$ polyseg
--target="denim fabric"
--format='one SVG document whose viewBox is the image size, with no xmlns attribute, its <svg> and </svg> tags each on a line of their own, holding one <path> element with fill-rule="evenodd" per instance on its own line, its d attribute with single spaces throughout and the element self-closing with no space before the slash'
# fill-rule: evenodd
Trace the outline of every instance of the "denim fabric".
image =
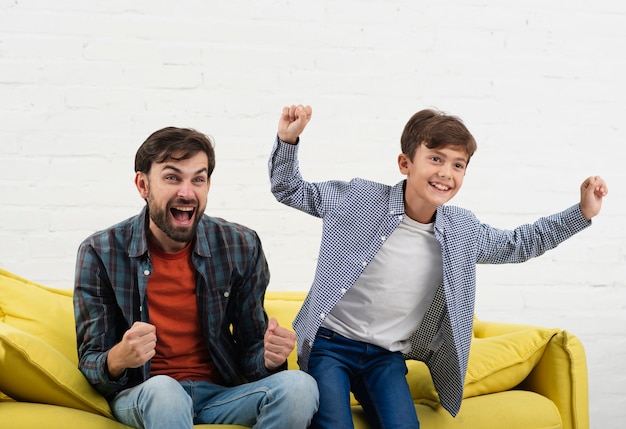
<svg viewBox="0 0 626 429">
<path fill-rule="evenodd" d="M 353 425 L 349 394 L 351 390 L 362 407 L 371 429 L 420 429 L 414 405 L 406 379 L 407 368 L 403 356 L 399 353 L 395 353 L 373 345 L 348 339 L 325 328 L 320 328 L 310 356 L 308 371 L 317 381 L 320 395 L 320 404 L 319 409 L 313 420 L 311 429 L 353 429 Z"/>
<path fill-rule="evenodd" d="M 257 381 L 233 387 L 225 387 L 202 381 L 187 381 L 179 382 L 167 376 L 156 376 L 135 387 L 123 391 L 111 401 L 111 407 L 116 418 L 124 424 L 141 429 L 172 428 L 181 429 L 191 429 L 194 424 L 235 424 L 254 428 L 273 429 L 306 429 L 318 407 L 318 392 L 314 379 L 302 371 L 290 370 L 277 373 Z"/>
</svg>

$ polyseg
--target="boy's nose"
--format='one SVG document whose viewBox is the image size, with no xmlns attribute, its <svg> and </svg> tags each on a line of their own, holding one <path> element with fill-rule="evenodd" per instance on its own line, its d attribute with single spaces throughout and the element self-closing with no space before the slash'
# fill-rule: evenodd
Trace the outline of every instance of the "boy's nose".
<svg viewBox="0 0 626 429">
<path fill-rule="evenodd" d="M 438 173 L 440 177 L 450 177 L 451 175 L 451 166 L 444 164 L 439 169 Z"/>
</svg>

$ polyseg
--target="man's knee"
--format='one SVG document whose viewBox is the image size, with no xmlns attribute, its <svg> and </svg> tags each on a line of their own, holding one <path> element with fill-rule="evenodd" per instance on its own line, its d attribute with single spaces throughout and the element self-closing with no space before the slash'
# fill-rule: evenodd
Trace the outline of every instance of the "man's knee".
<svg viewBox="0 0 626 429">
<path fill-rule="evenodd" d="M 193 409 L 192 400 L 179 382 L 169 376 L 159 375 L 150 378 L 143 382 L 141 395 L 144 399 L 160 406 L 168 408 L 172 410 L 178 410 Z"/>
<path fill-rule="evenodd" d="M 319 405 L 319 394 L 317 384 L 314 378 L 305 372 L 298 370 L 285 370 L 274 375 L 279 379 L 279 385 L 284 394 L 286 400 L 291 401 L 300 408 L 307 406 L 316 411 Z"/>
<path fill-rule="evenodd" d="M 168 427 L 191 427 L 193 416 L 193 407 L 191 398 L 177 381 L 167 376 L 155 376 L 138 385 L 122 391 L 111 403 L 111 408 L 116 418 L 123 423 L 129 426 L 141 428 Z"/>
</svg>

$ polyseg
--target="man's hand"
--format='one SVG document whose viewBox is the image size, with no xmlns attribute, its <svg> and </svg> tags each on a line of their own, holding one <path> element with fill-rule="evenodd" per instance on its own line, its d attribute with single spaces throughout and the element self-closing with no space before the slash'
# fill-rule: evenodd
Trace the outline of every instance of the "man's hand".
<svg viewBox="0 0 626 429">
<path fill-rule="evenodd" d="M 287 358 L 295 346 L 296 336 L 294 332 L 280 326 L 275 318 L 271 318 L 268 323 L 268 327 L 265 334 L 264 341 L 265 353 L 264 351 L 265 365 L 268 370 L 273 370 L 281 366 L 287 359 Z"/>
<path fill-rule="evenodd" d="M 135 322 L 130 329 L 125 332 L 121 341 L 110 350 L 107 359 L 108 368 L 110 375 L 114 378 L 119 378 L 127 368 L 136 368 L 144 364 L 156 354 L 156 327 L 150 324 L 143 322 Z"/>
<path fill-rule="evenodd" d="M 312 113 L 312 109 L 310 106 L 294 105 L 283 107 L 281 116 L 279 120 L 278 129 L 278 137 L 284 142 L 292 144 L 296 144 L 299 136 L 307 125 L 311 118 Z"/>
<path fill-rule="evenodd" d="M 593 176 L 588 178 L 581 184 L 580 191 L 581 192 L 580 207 L 585 219 L 590 220 L 600 212 L 602 204 L 602 198 L 608 194 L 608 188 L 604 180 L 598 176 Z"/>
</svg>

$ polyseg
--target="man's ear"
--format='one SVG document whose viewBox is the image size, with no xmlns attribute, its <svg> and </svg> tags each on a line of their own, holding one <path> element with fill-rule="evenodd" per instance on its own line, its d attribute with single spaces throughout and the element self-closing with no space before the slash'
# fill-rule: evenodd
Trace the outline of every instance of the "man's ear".
<svg viewBox="0 0 626 429">
<path fill-rule="evenodd" d="M 144 200 L 147 200 L 149 193 L 149 182 L 148 178 L 146 174 L 140 171 L 137 171 L 135 177 L 135 184 L 140 195 Z"/>
<path fill-rule="evenodd" d="M 404 175 L 408 175 L 409 171 L 409 165 L 411 161 L 408 158 L 406 154 L 402 153 L 401 152 L 398 156 L 398 164 L 400 172 Z"/>
</svg>

